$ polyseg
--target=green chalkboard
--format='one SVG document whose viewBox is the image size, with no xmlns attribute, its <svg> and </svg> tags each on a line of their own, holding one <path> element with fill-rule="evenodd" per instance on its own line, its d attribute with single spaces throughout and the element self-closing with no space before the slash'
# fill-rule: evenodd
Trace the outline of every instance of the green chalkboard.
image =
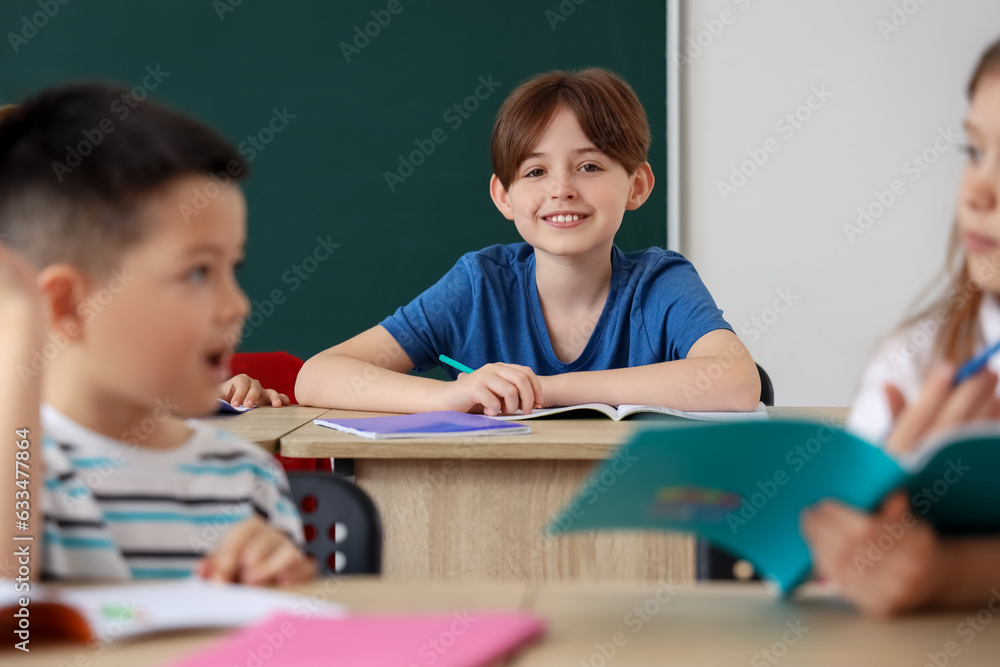
<svg viewBox="0 0 1000 667">
<path fill-rule="evenodd" d="M 650 160 L 658 181 L 652 197 L 639 211 L 627 213 L 617 242 L 625 251 L 666 243 L 666 3 L 601 0 L 508 0 L 504 2 L 404 0 L 339 1 L 165 0 L 5 0 L 0 6 L 0 99 L 11 103 L 39 88 L 71 80 L 98 78 L 122 83 L 203 119 L 239 145 L 251 162 L 252 176 L 245 185 L 249 208 L 249 245 L 240 281 L 254 303 L 242 350 L 286 350 L 303 358 L 375 324 L 435 282 L 465 252 L 491 244 L 519 241 L 515 228 L 496 211 L 488 195 L 490 130 L 499 104 L 518 83 L 544 70 L 602 66 L 616 71 L 630 82 L 647 108 L 654 139 Z"/>
</svg>

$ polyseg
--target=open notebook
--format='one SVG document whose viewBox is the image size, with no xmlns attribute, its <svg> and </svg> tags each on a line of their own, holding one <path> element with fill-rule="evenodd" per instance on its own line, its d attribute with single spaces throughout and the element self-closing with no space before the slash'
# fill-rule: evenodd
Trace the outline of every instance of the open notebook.
<svg viewBox="0 0 1000 667">
<path fill-rule="evenodd" d="M 578 405 L 537 409 L 528 416 L 520 413 L 497 418 L 505 420 L 521 420 L 537 418 L 574 411 L 591 411 L 601 413 L 614 420 L 618 421 L 633 415 L 644 413 L 662 415 L 684 419 L 703 421 L 740 421 L 765 420 L 769 418 L 766 408 L 763 403 L 759 403 L 757 409 L 751 412 L 688 412 L 671 408 L 658 406 L 622 404 L 617 407 L 600 403 L 589 403 Z"/>
<path fill-rule="evenodd" d="M 302 613 L 303 609 L 321 616 L 340 616 L 347 612 L 342 606 L 328 603 L 320 604 L 301 596 L 258 587 L 211 583 L 195 578 L 180 580 L 93 586 L 56 587 L 32 583 L 28 591 L 15 589 L 10 580 L 0 580 L 0 629 L 9 637 L 18 637 L 18 620 L 26 615 L 30 620 L 30 640 L 55 638 L 78 641 L 99 640 L 104 641 L 164 631 L 182 629 L 235 627 L 257 622 L 277 612 Z"/>
</svg>

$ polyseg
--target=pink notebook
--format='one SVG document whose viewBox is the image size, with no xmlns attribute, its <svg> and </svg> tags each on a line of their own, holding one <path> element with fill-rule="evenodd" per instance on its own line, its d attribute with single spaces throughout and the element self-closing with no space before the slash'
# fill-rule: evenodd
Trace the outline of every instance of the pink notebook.
<svg viewBox="0 0 1000 667">
<path fill-rule="evenodd" d="M 173 664 L 173 667 L 218 667 L 222 665 L 263 665 L 267 667 L 403 667 L 430 665 L 437 667 L 482 667 L 496 661 L 542 633 L 545 625 L 539 617 L 522 613 L 481 613 L 473 611 L 439 615 L 353 615 L 340 618 L 303 618 L 299 615 L 278 614 L 257 625 L 243 629 L 196 654 Z"/>
</svg>

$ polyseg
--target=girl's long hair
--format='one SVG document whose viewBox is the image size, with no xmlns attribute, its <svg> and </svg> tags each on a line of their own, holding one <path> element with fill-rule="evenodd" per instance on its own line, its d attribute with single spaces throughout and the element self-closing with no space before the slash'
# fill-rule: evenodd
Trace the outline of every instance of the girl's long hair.
<svg viewBox="0 0 1000 667">
<path fill-rule="evenodd" d="M 948 245 L 946 265 L 942 272 L 949 277 L 949 287 L 945 294 L 902 324 L 901 328 L 931 317 L 941 325 L 934 342 L 933 357 L 958 365 L 971 358 L 979 344 L 978 313 L 983 299 L 982 284 L 970 275 L 959 235 L 957 220 L 955 219 Z M 1000 40 L 997 40 L 983 53 L 968 84 L 967 95 L 971 101 L 979 85 L 987 75 L 1000 74 Z"/>
</svg>

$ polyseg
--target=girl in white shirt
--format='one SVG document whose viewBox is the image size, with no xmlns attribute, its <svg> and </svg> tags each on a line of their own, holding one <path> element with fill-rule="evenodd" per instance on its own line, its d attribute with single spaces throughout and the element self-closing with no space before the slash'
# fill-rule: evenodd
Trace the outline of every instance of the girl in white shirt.
<svg viewBox="0 0 1000 667">
<path fill-rule="evenodd" d="M 849 420 L 851 429 L 875 441 L 884 438 L 886 447 L 897 454 L 910 450 L 931 433 L 965 421 L 998 417 L 1000 410 L 996 396 L 1000 354 L 989 362 L 988 368 L 955 387 L 955 369 L 985 347 L 1000 340 L 1000 40 L 988 48 L 979 61 L 968 88 L 970 103 L 966 124 L 968 162 L 961 181 L 950 248 L 951 289 L 938 302 L 908 322 L 884 344 L 866 371 Z M 833 581 L 848 599 L 870 615 L 887 616 L 922 607 L 964 605 L 1000 605 L 1000 537 L 942 539 L 911 507 L 905 494 L 899 493 L 888 498 L 876 515 L 862 513 L 836 502 L 825 502 L 803 515 L 803 532 L 812 552 L 816 573 Z M 871 559 L 871 542 L 882 546 L 890 537 L 893 545 Z"/>
</svg>

